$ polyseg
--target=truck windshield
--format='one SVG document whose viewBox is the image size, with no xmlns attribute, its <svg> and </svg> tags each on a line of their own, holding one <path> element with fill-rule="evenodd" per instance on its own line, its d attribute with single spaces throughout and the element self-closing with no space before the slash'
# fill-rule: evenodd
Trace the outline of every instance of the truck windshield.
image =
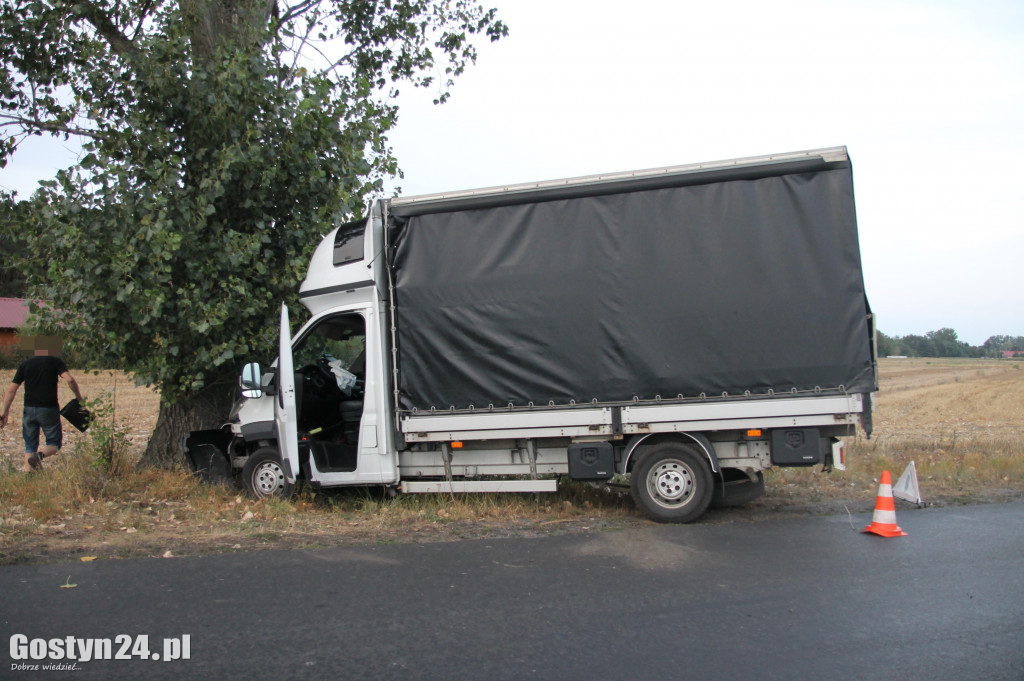
<svg viewBox="0 0 1024 681">
<path fill-rule="evenodd" d="M 314 365 L 322 361 L 325 355 L 332 359 L 340 360 L 342 367 L 358 375 L 362 373 L 361 367 L 355 366 L 362 362 L 365 349 L 365 324 L 363 318 L 357 314 L 334 315 L 322 320 L 299 340 L 293 348 L 294 365 L 298 368 Z"/>
</svg>

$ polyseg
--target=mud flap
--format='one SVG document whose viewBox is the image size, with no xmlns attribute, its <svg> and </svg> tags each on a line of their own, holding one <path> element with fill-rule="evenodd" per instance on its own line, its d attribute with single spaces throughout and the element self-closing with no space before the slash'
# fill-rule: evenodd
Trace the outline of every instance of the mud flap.
<svg viewBox="0 0 1024 681">
<path fill-rule="evenodd" d="M 846 458 L 845 445 L 844 441 L 838 438 L 832 438 L 830 459 L 831 467 L 837 470 L 844 471 L 846 470 Z"/>
<path fill-rule="evenodd" d="M 218 429 L 190 432 L 183 440 L 183 449 L 191 471 L 205 481 L 220 484 L 229 482 L 232 477 L 232 470 L 227 450 L 232 438 L 231 433 Z"/>
</svg>

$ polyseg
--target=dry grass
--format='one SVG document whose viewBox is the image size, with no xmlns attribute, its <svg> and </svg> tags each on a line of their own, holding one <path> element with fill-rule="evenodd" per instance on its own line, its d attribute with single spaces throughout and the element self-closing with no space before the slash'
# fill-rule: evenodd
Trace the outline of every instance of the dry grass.
<svg viewBox="0 0 1024 681">
<path fill-rule="evenodd" d="M 59 560 L 86 557 L 169 556 L 225 550 L 407 541 L 442 541 L 470 537 L 543 534 L 645 523 L 624 494 L 576 483 L 552 495 L 401 495 L 392 499 L 374 490 L 302 491 L 294 501 L 250 500 L 236 489 L 202 484 L 185 472 L 139 471 L 131 463 L 140 455 L 157 416 L 157 395 L 121 374 L 74 372 L 87 398 L 101 398 L 103 416 L 86 437 L 67 428 L 63 455 L 47 461 L 43 475 L 21 473 L 20 397 L 12 409 L 12 420 L 1 442 L 5 465 L 0 465 L 0 563 Z M 739 509 L 709 511 L 703 522 L 734 522 L 790 514 L 871 511 L 881 471 L 890 469 L 895 479 L 912 459 L 916 462 L 924 501 L 943 505 L 1024 497 L 1024 438 L 1018 426 L 1024 422 L 1024 369 L 1021 362 L 972 360 L 883 360 L 873 439 L 858 437 L 849 442 L 849 470 L 825 475 L 814 469 L 777 469 L 767 473 L 767 496 Z M 112 447 L 97 446 L 98 433 L 112 435 Z M 6 385 L 12 372 L 0 372 L 0 383 Z M 113 468 L 102 456 L 114 450 Z M 63 387 L 62 402 L 72 396 Z"/>
<path fill-rule="evenodd" d="M 895 480 L 912 460 L 917 468 L 921 494 L 925 502 L 938 505 L 1024 498 L 1024 363 L 1018 361 L 986 360 L 885 359 L 880 362 L 881 391 L 877 395 L 874 436 L 869 441 L 861 435 L 848 442 L 849 470 L 821 476 L 809 469 L 775 469 L 767 477 L 770 491 L 773 487 L 778 497 L 828 502 L 833 510 L 841 510 L 843 504 L 863 510 L 863 498 L 873 502 L 881 472 L 888 469 Z"/>
</svg>

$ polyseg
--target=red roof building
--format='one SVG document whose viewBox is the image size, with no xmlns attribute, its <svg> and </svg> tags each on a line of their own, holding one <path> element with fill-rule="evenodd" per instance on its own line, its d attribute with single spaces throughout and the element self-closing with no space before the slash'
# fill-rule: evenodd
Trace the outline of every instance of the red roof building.
<svg viewBox="0 0 1024 681">
<path fill-rule="evenodd" d="M 0 298 L 0 345 L 10 345 L 18 342 L 17 333 L 18 328 L 24 323 L 29 313 L 26 300 L 18 298 Z"/>
</svg>

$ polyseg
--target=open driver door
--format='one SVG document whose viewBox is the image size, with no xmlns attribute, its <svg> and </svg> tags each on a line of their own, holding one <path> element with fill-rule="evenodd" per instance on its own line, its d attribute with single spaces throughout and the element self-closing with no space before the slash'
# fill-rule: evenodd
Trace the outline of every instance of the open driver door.
<svg viewBox="0 0 1024 681">
<path fill-rule="evenodd" d="M 275 418 L 279 451 L 284 475 L 289 483 L 294 483 L 299 469 L 299 457 L 297 425 L 297 404 L 295 375 L 292 352 L 288 308 L 282 303 L 280 326 L 278 366 L 277 380 L 278 384 L 278 396 L 275 402 Z"/>
</svg>

